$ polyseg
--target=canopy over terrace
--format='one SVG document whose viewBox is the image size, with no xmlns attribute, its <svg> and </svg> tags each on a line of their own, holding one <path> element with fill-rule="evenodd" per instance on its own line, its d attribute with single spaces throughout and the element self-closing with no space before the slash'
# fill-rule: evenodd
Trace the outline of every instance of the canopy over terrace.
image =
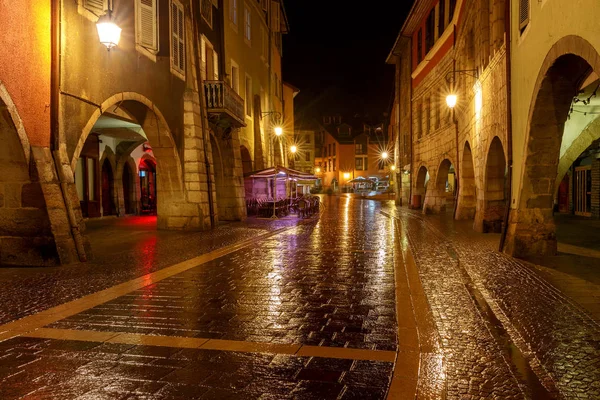
<svg viewBox="0 0 600 400">
<path fill-rule="evenodd" d="M 245 174 L 245 180 L 246 198 L 270 198 L 274 199 L 281 198 L 286 198 L 292 193 L 292 189 L 299 181 L 303 182 L 310 181 L 316 181 L 318 178 L 312 174 L 303 172 L 281 166 L 277 166 Z M 275 197 L 273 194 L 275 191 Z"/>
</svg>

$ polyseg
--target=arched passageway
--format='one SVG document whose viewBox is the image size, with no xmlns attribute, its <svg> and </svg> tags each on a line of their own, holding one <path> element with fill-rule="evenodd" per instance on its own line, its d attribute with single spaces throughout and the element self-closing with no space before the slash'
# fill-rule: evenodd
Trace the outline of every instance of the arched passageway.
<svg viewBox="0 0 600 400">
<path fill-rule="evenodd" d="M 496 136 L 492 141 L 487 155 L 484 179 L 484 189 L 482 195 L 478 200 L 478 205 L 476 218 L 474 226 L 476 231 L 487 233 L 491 232 L 496 233 L 501 233 L 506 207 L 506 184 L 507 174 L 505 153 L 500 139 Z"/>
<path fill-rule="evenodd" d="M 153 103 L 139 94 L 131 93 L 124 93 L 113 96 L 103 103 L 101 108 L 94 113 L 85 127 L 73 154 L 71 165 L 74 171 L 80 199 L 88 194 L 87 203 L 88 208 L 87 217 L 99 216 L 97 211 L 101 193 L 101 167 L 98 163 L 99 154 L 104 154 L 109 148 L 115 159 L 113 170 L 113 189 L 116 193 L 115 207 L 120 215 L 131 212 L 155 214 L 158 229 L 192 230 L 205 228 L 210 222 L 200 196 L 187 196 L 183 181 L 182 163 L 170 130 L 163 116 Z M 124 166 L 129 163 L 129 171 L 123 180 Z M 129 188 L 128 192 L 129 200 L 125 201 L 124 187 Z M 152 161 L 141 163 L 142 159 Z"/>
<path fill-rule="evenodd" d="M 429 174 L 427 169 L 425 166 L 421 166 L 417 174 L 417 177 L 413 191 L 411 202 L 411 208 L 417 209 L 421 209 L 423 205 L 423 200 L 424 200 L 429 179 Z"/>
<path fill-rule="evenodd" d="M 451 205 L 453 204 L 456 185 L 454 169 L 453 165 L 450 160 L 444 159 L 440 164 L 438 168 L 434 185 L 427 191 L 425 200 L 424 209 L 424 213 L 436 213 L 445 212 L 447 209 L 447 205 Z"/>
<path fill-rule="evenodd" d="M 558 177 L 558 167 L 563 140 L 566 136 L 565 125 L 573 107 L 573 101 L 592 72 L 600 70 L 600 65 L 592 65 L 587 60 L 599 63 L 600 57 L 592 45 L 579 37 L 569 36 L 559 40 L 550 51 L 543 64 L 535 87 L 528 127 L 520 197 L 517 209 L 511 210 L 512 215 L 510 219 L 505 251 L 516 256 L 525 256 L 555 254 L 557 250 L 556 230 L 553 213 L 557 181 L 563 177 Z M 568 142 L 575 142 L 571 136 Z M 577 137 L 580 132 L 573 135 Z"/>
<path fill-rule="evenodd" d="M 461 184 L 459 190 L 458 201 L 456 215 L 456 219 L 473 219 L 475 215 L 476 205 L 476 185 L 474 171 L 472 152 L 469 143 L 466 141 L 463 151 L 461 166 Z"/>
</svg>

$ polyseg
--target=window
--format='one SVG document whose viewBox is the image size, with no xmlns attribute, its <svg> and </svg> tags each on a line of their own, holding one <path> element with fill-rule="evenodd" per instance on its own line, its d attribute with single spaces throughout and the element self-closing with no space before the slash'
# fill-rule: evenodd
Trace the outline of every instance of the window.
<svg viewBox="0 0 600 400">
<path fill-rule="evenodd" d="M 529 0 L 520 0 L 519 3 L 519 28 L 522 32 L 525 29 L 529 22 L 530 2 Z"/>
<path fill-rule="evenodd" d="M 201 0 L 201 13 L 202 17 L 211 28 L 212 28 L 212 0 Z"/>
<path fill-rule="evenodd" d="M 356 143 L 355 146 L 355 154 L 360 155 L 366 154 L 366 147 L 364 143 Z"/>
<path fill-rule="evenodd" d="M 268 52 L 269 48 L 268 41 L 268 36 L 264 27 L 261 24 L 260 28 L 261 44 L 261 56 L 265 62 L 268 60 Z"/>
<path fill-rule="evenodd" d="M 229 0 L 229 18 L 232 23 L 236 26 L 237 26 L 238 22 L 238 0 Z"/>
<path fill-rule="evenodd" d="M 310 144 L 311 142 L 311 138 L 309 134 L 308 134 L 306 135 L 305 136 L 305 140 L 304 140 L 306 144 Z"/>
<path fill-rule="evenodd" d="M 355 159 L 355 169 L 358 170 L 363 170 L 363 159 L 362 157 L 358 157 L 356 158 Z"/>
<path fill-rule="evenodd" d="M 280 32 L 281 21 L 281 17 L 280 15 L 281 11 L 280 6 L 278 1 L 271 1 L 271 31 L 274 32 Z"/>
<path fill-rule="evenodd" d="M 244 35 L 245 39 L 249 42 L 251 42 L 251 12 L 249 8 L 245 7 L 244 10 Z"/>
<path fill-rule="evenodd" d="M 103 15 L 108 8 L 107 0 L 83 0 L 83 7 L 90 11 L 97 16 L 99 16 Z"/>
<path fill-rule="evenodd" d="M 232 60 L 231 71 L 231 85 L 234 91 L 239 94 L 240 93 L 239 82 L 239 66 L 233 61 Z"/>
<path fill-rule="evenodd" d="M 170 18 L 171 24 L 171 67 L 172 71 L 180 75 L 181 79 L 185 77 L 185 45 L 184 30 L 185 32 L 184 23 L 184 7 L 176 0 L 172 0 L 171 7 L 171 14 Z"/>
<path fill-rule="evenodd" d="M 446 26 L 445 21 L 445 6 L 446 0 L 442 0 L 439 2 L 438 19 L 438 37 L 442 35 L 444 31 Z"/>
<path fill-rule="evenodd" d="M 439 129 L 441 125 L 441 110 L 440 112 L 441 105 L 439 100 L 438 100 L 436 101 L 435 102 L 435 129 Z"/>
<path fill-rule="evenodd" d="M 306 162 L 310 162 L 311 160 L 311 155 L 310 151 L 307 151 L 305 154 L 305 160 Z"/>
<path fill-rule="evenodd" d="M 417 36 L 417 63 L 419 63 L 422 61 L 423 51 L 422 46 L 423 48 L 422 35 L 422 29 L 419 29 Z"/>
<path fill-rule="evenodd" d="M 250 77 L 246 75 L 245 84 L 245 92 L 246 108 L 246 112 L 247 116 L 251 117 L 252 115 L 252 81 Z"/>
<path fill-rule="evenodd" d="M 331 150 L 331 144 L 328 144 L 328 147 L 327 156 L 331 156 L 333 154 Z"/>
<path fill-rule="evenodd" d="M 419 103 L 417 106 L 417 117 L 416 121 L 417 127 L 416 128 L 418 138 L 421 138 L 422 134 L 423 119 L 422 110 L 422 104 Z"/>
<path fill-rule="evenodd" d="M 425 51 L 426 55 L 432 48 L 434 44 L 435 40 L 435 10 L 432 10 L 429 14 L 426 23 L 426 29 L 425 40 L 426 46 Z"/>
<path fill-rule="evenodd" d="M 427 101 L 426 106 L 425 125 L 425 134 L 430 133 L 431 125 L 431 98 L 428 98 Z"/>
<path fill-rule="evenodd" d="M 155 54 L 158 50 L 157 8 L 157 0 L 136 0 L 135 4 L 136 20 L 135 26 L 136 34 L 136 44 L 150 51 Z"/>
<path fill-rule="evenodd" d="M 333 156 L 336 156 L 336 143 L 333 143 Z"/>
</svg>

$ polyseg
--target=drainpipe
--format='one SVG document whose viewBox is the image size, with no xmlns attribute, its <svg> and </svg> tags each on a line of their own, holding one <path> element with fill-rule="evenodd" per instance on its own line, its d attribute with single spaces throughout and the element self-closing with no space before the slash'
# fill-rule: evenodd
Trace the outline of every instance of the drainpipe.
<svg viewBox="0 0 600 400">
<path fill-rule="evenodd" d="M 206 109 L 206 104 L 203 81 L 202 80 L 200 64 L 201 60 L 201 55 L 198 46 L 200 40 L 197 17 L 200 10 L 195 10 L 194 4 L 200 5 L 201 2 L 191 1 L 190 12 L 194 34 L 193 46 L 194 48 L 194 56 L 198 56 L 195 61 L 196 79 L 201 111 L 201 122 L 202 136 L 204 144 L 204 158 L 206 171 L 209 209 L 211 228 L 215 228 L 215 217 L 213 200 L 213 196 L 210 161 L 207 153 L 210 140 L 207 136 L 208 129 L 207 124 L 207 119 L 205 115 Z"/>
<path fill-rule="evenodd" d="M 510 14 L 511 5 L 511 1 L 505 1 L 505 8 L 506 56 L 506 73 L 507 79 L 506 83 L 507 97 L 507 141 L 508 175 L 508 189 L 503 226 L 499 248 L 499 252 L 503 251 L 507 235 L 511 204 L 512 200 L 513 160 L 512 135 L 512 102 L 511 97 L 512 93 L 511 86 L 512 77 L 511 70 L 511 13 Z"/>
<path fill-rule="evenodd" d="M 71 232 L 80 263 L 87 261 L 84 243 L 76 216 L 73 210 L 74 206 L 69 195 L 68 185 L 61 166 L 61 162 L 59 154 L 60 145 L 59 132 L 59 104 L 60 82 L 61 14 L 60 0 L 51 0 L 51 49 L 50 82 L 50 148 L 54 163 L 55 170 L 57 174 L 62 197 L 67 215 Z"/>
<path fill-rule="evenodd" d="M 459 132 L 458 121 L 455 112 L 455 108 L 452 109 L 454 126 L 455 126 L 456 157 L 455 174 L 455 198 L 453 214 L 453 219 L 456 219 L 457 207 L 458 203 L 460 186 L 459 181 L 459 172 L 460 168 L 459 155 L 460 150 L 459 147 Z M 455 89 L 456 81 L 456 57 L 453 57 L 453 89 Z M 454 25 L 453 30 L 454 30 L 453 41 L 453 52 L 456 52 L 456 38 L 457 34 L 456 29 L 456 25 Z"/>
</svg>

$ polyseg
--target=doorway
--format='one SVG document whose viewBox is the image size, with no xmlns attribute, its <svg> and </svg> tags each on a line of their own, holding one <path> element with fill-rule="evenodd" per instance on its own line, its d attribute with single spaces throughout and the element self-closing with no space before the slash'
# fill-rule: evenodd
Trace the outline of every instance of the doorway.
<svg viewBox="0 0 600 400">
<path fill-rule="evenodd" d="M 156 199 L 157 201 L 156 190 L 156 166 L 151 160 L 141 160 L 140 165 L 139 176 L 140 180 L 141 208 L 141 214 L 156 215 L 157 206 Z"/>
<path fill-rule="evenodd" d="M 105 159 L 104 163 L 103 161 L 101 176 L 102 182 L 101 184 L 102 190 L 101 194 L 102 198 L 102 215 L 105 216 L 110 215 L 114 215 L 115 211 L 113 195 L 114 191 L 113 188 L 113 176 L 112 169 L 108 160 L 109 159 Z"/>
<path fill-rule="evenodd" d="M 592 183 L 591 166 L 582 166 L 580 167 L 576 167 L 575 172 L 575 181 L 574 185 L 575 193 L 575 215 L 578 215 L 587 217 L 591 217 L 591 189 Z"/>
<path fill-rule="evenodd" d="M 122 177 L 123 196 L 124 202 L 125 214 L 134 214 L 135 212 L 131 202 L 132 198 L 132 193 L 131 193 L 133 186 L 131 183 L 132 179 L 132 174 L 129 165 L 126 163 L 124 166 Z"/>
</svg>

